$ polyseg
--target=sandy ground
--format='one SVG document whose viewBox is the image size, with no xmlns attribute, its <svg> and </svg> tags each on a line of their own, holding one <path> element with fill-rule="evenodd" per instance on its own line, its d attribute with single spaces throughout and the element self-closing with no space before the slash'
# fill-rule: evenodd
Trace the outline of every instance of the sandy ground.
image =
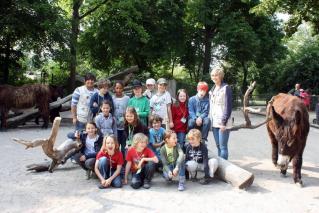
<svg viewBox="0 0 319 213">
<path fill-rule="evenodd" d="M 97 189 L 98 179 L 86 180 L 84 171 L 77 166 L 69 162 L 55 170 L 52 174 L 47 172 L 41 173 L 26 172 L 25 165 L 40 162 L 47 158 L 39 147 L 26 151 L 23 146 L 12 142 L 13 137 L 28 139 L 43 138 L 48 136 L 51 129 L 43 130 L 37 127 L 25 127 L 9 130 L 5 132 L 0 132 L 1 171 L 0 180 L 0 200 L 1 212 L 132 212 L 238 212 L 319 212 L 319 133 L 318 129 L 311 128 L 304 154 L 303 174 L 304 188 L 299 188 L 293 183 L 291 166 L 288 171 L 288 177 L 284 178 L 280 177 L 279 172 L 272 164 L 270 159 L 271 149 L 265 126 L 253 130 L 242 130 L 231 133 L 229 143 L 230 161 L 253 173 L 256 177 L 253 185 L 246 190 L 241 190 L 234 188 L 230 185 L 216 179 L 209 185 L 203 186 L 198 183 L 187 182 L 185 192 L 178 192 L 176 184 L 167 184 L 157 173 L 154 179 L 152 188 L 148 190 L 143 189 L 133 190 L 129 185 L 119 189 L 111 189 L 101 190 Z M 73 130 L 70 125 L 61 125 L 57 142 L 60 143 L 64 141 L 68 132 Z M 211 135 L 210 135 L 209 147 L 212 152 L 216 152 Z M 240 123 L 242 119 L 240 114 L 234 112 L 235 122 Z M 252 116 L 252 121 L 259 121 L 264 118 Z"/>
</svg>

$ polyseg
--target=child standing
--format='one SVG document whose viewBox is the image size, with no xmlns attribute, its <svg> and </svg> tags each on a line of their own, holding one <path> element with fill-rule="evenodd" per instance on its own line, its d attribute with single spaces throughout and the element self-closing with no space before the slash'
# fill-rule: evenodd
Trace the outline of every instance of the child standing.
<svg viewBox="0 0 319 213">
<path fill-rule="evenodd" d="M 163 165 L 163 174 L 164 178 L 168 181 L 172 181 L 173 177 L 179 176 L 179 181 L 178 190 L 182 191 L 186 188 L 184 187 L 185 181 L 185 169 L 184 154 L 182 150 L 177 142 L 177 136 L 175 132 L 171 130 L 167 130 L 165 133 L 164 140 L 165 140 L 165 144 L 160 150 L 161 158 Z"/>
<path fill-rule="evenodd" d="M 103 144 L 100 151 L 98 153 L 96 157 L 95 168 L 95 172 L 101 183 L 99 187 L 101 189 L 107 188 L 108 187 L 112 185 L 113 187 L 118 188 L 122 187 L 122 183 L 120 175 L 121 168 L 124 163 L 123 156 L 121 152 L 119 150 L 119 145 L 115 137 L 110 135 L 106 137 L 104 137 Z"/>
<path fill-rule="evenodd" d="M 209 117 L 208 118 L 209 112 L 209 98 L 207 93 L 209 88 L 208 89 L 208 84 L 205 82 L 199 82 L 197 86 L 197 94 L 189 99 L 188 105 L 189 113 L 188 128 L 189 130 L 195 128 L 201 128 L 202 137 L 205 142 L 207 141 L 208 134 L 210 127 L 211 123 Z"/>
<path fill-rule="evenodd" d="M 122 81 L 117 81 L 115 84 L 115 89 L 114 87 L 115 95 L 111 98 L 113 98 L 114 106 L 115 107 L 114 112 L 114 117 L 116 118 L 117 130 L 117 136 L 119 143 L 121 146 L 121 151 L 124 156 L 125 152 L 125 148 L 126 144 L 125 143 L 124 124 L 125 119 L 124 117 L 127 106 L 128 105 L 129 97 L 123 93 L 124 85 Z"/>
<path fill-rule="evenodd" d="M 191 177 L 192 180 L 196 180 L 196 177 L 197 171 L 204 171 L 205 174 L 204 179 L 200 180 L 200 183 L 205 185 L 209 183 L 210 182 L 210 178 L 214 177 L 214 174 L 217 169 L 218 165 L 218 161 L 214 158 L 208 159 L 208 150 L 205 144 L 201 143 L 202 135 L 201 137 L 201 132 L 197 129 L 191 129 L 187 135 L 187 140 L 188 138 L 189 143 L 186 148 L 186 158 L 185 163 L 187 171 L 190 173 Z"/>
<path fill-rule="evenodd" d="M 158 89 L 156 94 L 152 97 L 150 101 L 151 113 L 153 115 L 158 115 L 163 119 L 164 127 L 165 128 L 173 128 L 174 126 L 172 118 L 171 107 L 172 100 L 171 96 L 167 90 L 166 92 L 167 83 L 166 79 L 162 78 L 161 78 L 157 80 L 158 88 Z"/>
<path fill-rule="evenodd" d="M 165 130 L 162 126 L 162 118 L 157 115 L 153 115 L 151 119 L 152 128 L 149 129 L 149 146 L 159 159 L 160 159 L 160 149 L 161 147 L 164 143 L 164 136 Z"/>
<path fill-rule="evenodd" d="M 124 134 L 125 138 L 126 144 L 125 148 L 127 149 L 132 145 L 133 137 L 136 133 L 142 133 L 146 135 L 149 135 L 149 131 L 148 129 L 139 119 L 136 111 L 135 108 L 131 107 L 127 107 L 125 114 Z"/>
<path fill-rule="evenodd" d="M 128 103 L 128 106 L 133 107 L 135 108 L 140 120 L 141 120 L 143 124 L 147 126 L 148 124 L 148 119 L 150 108 L 149 102 L 148 98 L 144 97 L 142 94 L 142 83 L 138 80 L 134 80 L 133 83 L 133 91 L 134 97 L 131 98 Z"/>
<path fill-rule="evenodd" d="M 73 139 L 79 138 L 79 139 L 82 143 L 82 147 L 78 153 L 75 153 L 73 157 L 76 162 L 85 170 L 87 175 L 87 179 L 90 179 L 94 166 L 97 152 L 101 149 L 103 138 L 102 136 L 97 133 L 97 128 L 96 124 L 92 122 L 88 122 L 86 125 L 86 132 L 83 132 L 79 133 L 77 131 L 74 135 Z"/>
<path fill-rule="evenodd" d="M 153 78 L 149 78 L 151 79 L 147 79 L 146 84 L 146 88 L 147 88 L 143 94 L 143 96 L 148 97 L 146 98 L 150 99 L 156 94 L 155 87 L 156 82 L 155 81 Z"/>
<path fill-rule="evenodd" d="M 111 104 L 108 100 L 104 100 L 101 106 L 101 111 L 102 111 L 99 115 L 95 117 L 95 121 L 97 128 L 99 128 L 104 137 L 110 135 L 115 135 L 117 138 L 117 128 L 115 119 L 110 112 L 111 110 Z"/>
<path fill-rule="evenodd" d="M 93 115 L 93 118 L 98 114 L 100 107 L 102 104 L 104 100 L 108 100 L 110 102 L 111 106 L 111 111 L 112 115 L 114 113 L 113 110 L 114 108 L 112 96 L 110 95 L 108 91 L 111 86 L 111 82 L 107 79 L 105 80 L 100 80 L 97 85 L 98 85 L 98 87 L 99 91 L 94 94 L 93 95 L 90 100 L 90 109 Z"/>
<path fill-rule="evenodd" d="M 128 151 L 126 158 L 127 163 L 126 163 L 124 183 L 127 184 L 128 182 L 128 175 L 131 170 L 132 176 L 131 188 L 137 189 L 143 186 L 143 188 L 148 189 L 152 186 L 150 185 L 155 169 L 154 163 L 158 163 L 158 159 L 151 150 L 147 147 L 148 141 L 148 137 L 142 133 L 137 133 L 133 138 L 133 142 L 132 146 Z"/>
<path fill-rule="evenodd" d="M 184 151 L 184 149 L 186 132 L 187 132 L 187 123 L 188 117 L 189 115 L 187 106 L 188 102 L 188 97 L 187 93 L 185 89 L 179 89 L 177 93 L 177 99 L 175 103 L 174 104 L 173 103 L 171 108 L 173 121 L 174 125 L 174 128 L 173 128 L 177 135 L 177 139 L 180 146 Z"/>
</svg>

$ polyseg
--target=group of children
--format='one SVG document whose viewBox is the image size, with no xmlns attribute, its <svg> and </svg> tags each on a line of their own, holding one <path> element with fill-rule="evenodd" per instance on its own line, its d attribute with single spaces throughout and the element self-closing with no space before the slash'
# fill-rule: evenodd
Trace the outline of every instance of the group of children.
<svg viewBox="0 0 319 213">
<path fill-rule="evenodd" d="M 197 171 L 203 171 L 205 175 L 200 181 L 201 184 L 208 184 L 218 166 L 217 159 L 208 159 L 208 151 L 205 144 L 210 126 L 209 112 L 208 85 L 204 82 L 199 82 L 197 88 L 197 94 L 189 99 L 185 89 L 178 90 L 175 103 L 167 90 L 167 80 L 161 77 L 157 82 L 157 91 L 155 87 L 155 79 L 148 79 L 146 83 L 147 90 L 143 93 L 142 83 L 137 80 L 133 80 L 133 94 L 131 98 L 124 94 L 124 86 L 121 81 L 117 81 L 114 86 L 114 95 L 112 96 L 109 91 L 111 85 L 108 80 L 98 82 L 98 91 L 90 97 L 90 109 L 94 117 L 94 122 L 86 122 L 85 131 L 76 132 L 68 135 L 69 137 L 80 140 L 83 144 L 81 150 L 72 157 L 86 171 L 89 179 L 93 170 L 100 181 L 99 188 L 118 187 L 128 183 L 128 178 L 131 173 L 131 186 L 135 189 L 142 187 L 147 189 L 151 187 L 151 181 L 155 171 L 162 171 L 164 179 L 170 182 L 174 179 L 178 179 L 178 190 L 183 191 L 185 187 L 185 177 L 188 172 L 190 180 L 196 180 Z"/>
</svg>

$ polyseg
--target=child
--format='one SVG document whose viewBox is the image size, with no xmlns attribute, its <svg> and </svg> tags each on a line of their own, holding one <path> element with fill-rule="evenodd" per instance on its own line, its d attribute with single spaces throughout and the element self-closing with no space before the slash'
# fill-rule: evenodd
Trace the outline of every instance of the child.
<svg viewBox="0 0 319 213">
<path fill-rule="evenodd" d="M 104 137 L 110 135 L 115 135 L 117 138 L 117 128 L 115 119 L 110 112 L 111 110 L 111 105 L 110 101 L 106 100 L 104 100 L 101 106 L 101 111 L 102 111 L 99 115 L 95 117 L 95 122 L 97 126 L 100 130 Z"/>
<path fill-rule="evenodd" d="M 131 98 L 128 103 L 128 106 L 134 107 L 135 108 L 140 120 L 141 120 L 143 124 L 147 126 L 148 124 L 148 118 L 150 109 L 149 100 L 145 97 L 142 94 L 142 84 L 140 81 L 136 80 L 134 80 L 133 83 L 133 91 L 134 97 Z"/>
<path fill-rule="evenodd" d="M 97 85 L 98 85 L 98 87 L 99 91 L 97 92 L 91 97 L 90 102 L 90 109 L 93 115 L 93 119 L 97 113 L 98 114 L 100 107 L 102 104 L 104 100 L 108 100 L 111 104 L 111 112 L 113 115 L 114 111 L 113 113 L 114 106 L 112 97 L 109 93 L 108 91 L 111 85 L 111 82 L 107 79 L 105 80 L 100 80 Z"/>
<path fill-rule="evenodd" d="M 82 147 L 80 151 L 73 156 L 74 160 L 87 172 L 87 179 L 90 179 L 95 162 L 97 152 L 101 149 L 103 138 L 102 136 L 97 133 L 98 131 L 96 124 L 93 122 L 88 122 L 86 125 L 86 132 L 82 132 L 80 133 L 76 132 L 74 135 L 73 139 L 78 138 L 82 143 Z"/>
<path fill-rule="evenodd" d="M 188 138 L 189 143 L 186 148 L 186 158 L 185 163 L 187 171 L 190 173 L 191 177 L 192 180 L 196 180 L 196 177 L 197 171 L 204 171 L 205 175 L 203 179 L 200 180 L 200 183 L 204 185 L 209 183 L 210 182 L 210 178 L 214 177 L 214 174 L 217 169 L 218 165 L 218 161 L 214 158 L 208 159 L 208 150 L 205 144 L 201 143 L 201 137 L 202 139 L 201 132 L 197 129 L 191 129 L 187 135 L 187 140 Z"/>
<path fill-rule="evenodd" d="M 167 130 L 165 133 L 164 140 L 165 140 L 165 144 L 160 150 L 161 158 L 163 165 L 163 174 L 164 178 L 168 181 L 172 181 L 173 177 L 179 176 L 179 181 L 178 190 L 182 191 L 186 188 L 184 187 L 185 181 L 185 169 L 184 154 L 182 150 L 177 142 L 177 136 L 175 132 L 171 130 Z"/>
<path fill-rule="evenodd" d="M 179 89 L 177 93 L 177 99 L 175 103 L 174 104 L 173 103 L 171 108 L 173 121 L 174 125 L 174 128 L 173 128 L 177 135 L 178 142 L 181 148 L 184 150 L 186 131 L 187 133 L 187 120 L 189 115 L 187 106 L 188 102 L 188 97 L 187 93 L 185 89 Z"/>
<path fill-rule="evenodd" d="M 148 189 L 152 186 L 150 185 L 155 169 L 154 163 L 158 163 L 158 159 L 151 150 L 147 146 L 148 142 L 148 138 L 145 134 L 141 133 L 136 133 L 133 138 L 133 142 L 132 146 L 128 151 L 126 158 L 127 163 L 126 163 L 124 183 L 127 184 L 128 182 L 128 175 L 131 170 L 132 176 L 131 188 L 137 189 L 143 186 L 143 188 Z"/>
<path fill-rule="evenodd" d="M 119 150 L 119 145 L 115 137 L 113 136 L 106 136 L 108 137 L 104 137 L 103 144 L 100 151 L 98 153 L 96 157 L 95 168 L 95 172 L 101 183 L 99 187 L 101 189 L 107 188 L 108 187 L 112 185 L 113 187 L 118 188 L 122 187 L 122 183 L 120 175 L 121 168 L 124 163 L 123 156 L 121 152 Z"/>
<path fill-rule="evenodd" d="M 164 124 L 164 128 L 169 128 L 173 128 L 174 126 L 172 118 L 171 107 L 172 100 L 171 96 L 167 90 L 166 92 L 167 83 L 166 79 L 162 78 L 159 78 L 157 82 L 158 86 L 158 90 L 156 94 L 152 97 L 150 101 L 151 113 L 153 115 L 159 115 L 163 120 Z M 166 127 L 166 125 L 170 125 L 168 126 Z"/>
<path fill-rule="evenodd" d="M 139 119 L 136 111 L 135 108 L 131 107 L 127 107 L 125 114 L 124 134 L 125 138 L 126 144 L 125 148 L 127 149 L 132 145 L 133 135 L 137 133 L 144 133 L 145 135 L 149 135 L 149 131 L 148 129 Z"/>
<path fill-rule="evenodd" d="M 207 138 L 210 126 L 210 120 L 208 116 L 209 114 L 209 98 L 207 94 L 209 87 L 208 89 L 208 84 L 205 82 L 199 82 L 197 86 L 197 94 L 189 99 L 188 105 L 189 113 L 188 128 L 189 130 L 195 128 L 201 128 L 202 135 L 204 142 L 207 141 Z"/>
<path fill-rule="evenodd" d="M 162 118 L 157 115 L 153 115 L 151 119 L 152 128 L 149 129 L 149 146 L 159 159 L 160 159 L 160 149 L 161 147 L 164 143 L 164 136 L 165 130 L 162 126 L 161 128 L 162 122 Z"/>
<path fill-rule="evenodd" d="M 146 88 L 147 88 L 143 94 L 143 96 L 148 97 L 146 98 L 150 99 L 156 94 L 155 87 L 156 82 L 155 81 L 153 78 L 149 78 L 151 79 L 147 79 L 146 84 Z"/>
<path fill-rule="evenodd" d="M 114 110 L 114 117 L 116 118 L 117 130 L 117 137 L 119 142 L 121 146 L 121 151 L 124 157 L 125 152 L 125 148 L 126 144 L 125 143 L 124 124 L 125 119 L 124 117 L 127 106 L 128 105 L 129 97 L 123 93 L 124 85 L 122 81 L 118 81 L 115 83 L 115 87 L 114 89 L 115 95 L 112 97 L 113 99 L 115 109 Z"/>
</svg>

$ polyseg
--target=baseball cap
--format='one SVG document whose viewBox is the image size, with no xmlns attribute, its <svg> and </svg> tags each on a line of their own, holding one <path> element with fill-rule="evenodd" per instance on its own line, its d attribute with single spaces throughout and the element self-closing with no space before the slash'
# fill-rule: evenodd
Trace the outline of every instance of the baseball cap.
<svg viewBox="0 0 319 213">
<path fill-rule="evenodd" d="M 134 88 L 138 87 L 142 87 L 142 83 L 138 80 L 137 79 L 133 80 L 132 85 Z"/>
<path fill-rule="evenodd" d="M 164 78 L 160 78 L 157 80 L 157 84 L 167 84 L 167 80 Z"/>
<path fill-rule="evenodd" d="M 152 78 L 148 79 L 147 78 L 146 85 L 155 85 L 156 83 L 154 79 Z"/>
</svg>

